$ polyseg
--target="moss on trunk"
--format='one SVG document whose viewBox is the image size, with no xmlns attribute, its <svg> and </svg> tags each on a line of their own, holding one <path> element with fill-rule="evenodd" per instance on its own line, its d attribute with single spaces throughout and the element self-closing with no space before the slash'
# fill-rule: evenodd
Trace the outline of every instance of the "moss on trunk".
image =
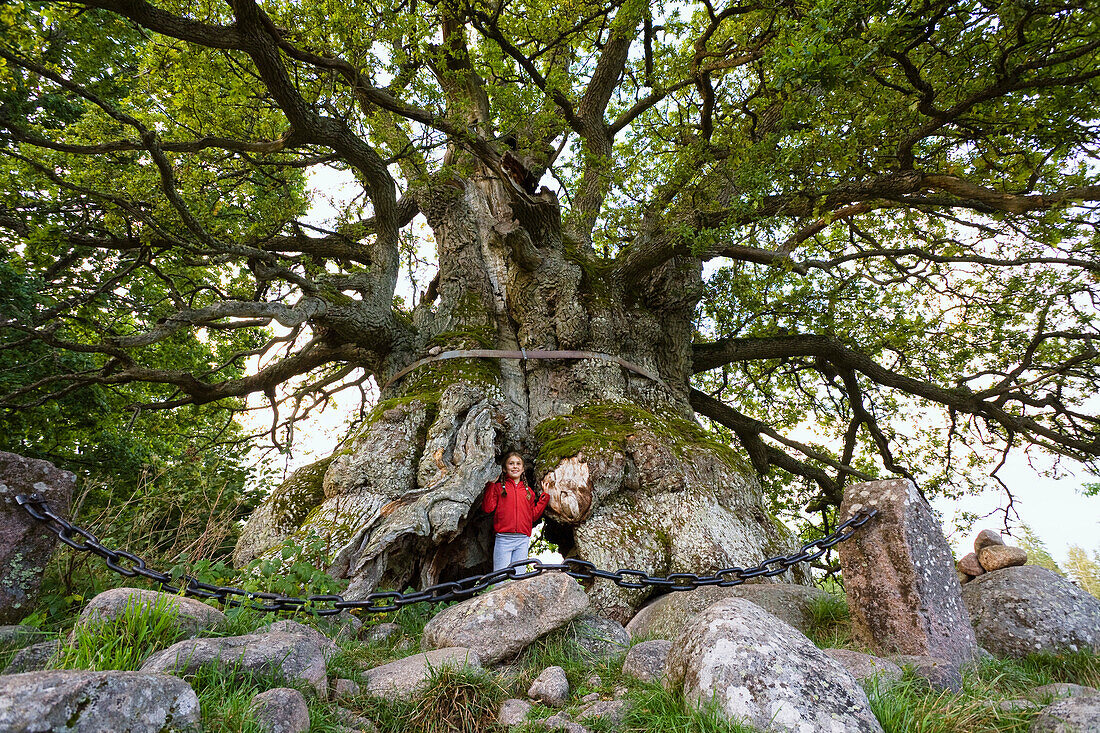
<svg viewBox="0 0 1100 733">
<path fill-rule="evenodd" d="M 751 470 L 746 460 L 730 447 L 718 441 L 715 436 L 697 424 L 669 412 L 659 415 L 631 403 L 619 402 L 601 402 L 574 409 L 572 413 L 544 421 L 535 430 L 535 437 L 540 445 L 535 469 L 540 473 L 553 469 L 560 461 L 581 454 L 590 455 L 625 451 L 627 439 L 643 428 L 659 438 L 680 458 L 688 458 L 691 450 L 703 449 L 714 454 L 732 469 L 740 471 Z"/>
</svg>

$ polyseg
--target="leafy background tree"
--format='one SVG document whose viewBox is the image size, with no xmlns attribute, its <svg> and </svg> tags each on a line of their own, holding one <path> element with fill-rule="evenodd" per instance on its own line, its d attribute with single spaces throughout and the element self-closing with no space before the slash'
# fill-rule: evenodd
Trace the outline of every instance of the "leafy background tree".
<svg viewBox="0 0 1100 733">
<path fill-rule="evenodd" d="M 1100 599 L 1100 551 L 1094 549 L 1090 555 L 1086 550 L 1077 545 L 1071 545 L 1068 550 L 1065 565 L 1066 572 L 1080 587 Z"/>
<path fill-rule="evenodd" d="M 1060 575 L 1065 576 L 1064 572 L 1050 553 L 1045 542 L 1026 524 L 1022 524 L 1019 529 L 1019 535 L 1017 539 L 1018 545 L 1028 553 L 1028 564 L 1037 565 Z"/>
</svg>

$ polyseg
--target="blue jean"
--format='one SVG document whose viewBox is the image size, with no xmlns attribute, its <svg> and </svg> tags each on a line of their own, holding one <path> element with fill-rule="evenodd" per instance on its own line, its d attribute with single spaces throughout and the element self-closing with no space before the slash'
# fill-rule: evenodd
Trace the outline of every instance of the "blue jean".
<svg viewBox="0 0 1100 733">
<path fill-rule="evenodd" d="M 494 571 L 502 569 L 514 562 L 527 559 L 531 537 L 521 533 L 497 533 L 495 540 L 493 558 L 493 567 Z"/>
</svg>

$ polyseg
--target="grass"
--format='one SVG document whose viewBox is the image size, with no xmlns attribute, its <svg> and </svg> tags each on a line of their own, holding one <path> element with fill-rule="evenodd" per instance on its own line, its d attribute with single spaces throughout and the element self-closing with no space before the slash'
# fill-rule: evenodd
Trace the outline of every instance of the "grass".
<svg viewBox="0 0 1100 733">
<path fill-rule="evenodd" d="M 363 632 L 367 631 L 373 626 L 387 622 L 396 624 L 402 631 L 400 635 L 385 641 L 368 641 L 345 644 L 346 652 L 343 658 L 348 669 L 362 669 L 381 665 L 404 657 L 419 651 L 424 627 L 441 606 L 416 605 L 403 607 L 396 612 L 371 616 L 364 622 Z"/>
<path fill-rule="evenodd" d="M 207 630 L 200 632 L 200 636 L 211 637 L 221 637 L 245 635 L 251 633 L 258 628 L 273 621 L 291 617 L 285 616 L 274 617 L 270 614 L 266 614 L 244 606 L 223 609 L 227 620 L 215 629 Z M 293 619 L 305 623 L 305 618 L 295 615 Z"/>
<path fill-rule="evenodd" d="M 548 666 L 564 668 L 572 690 L 565 712 L 576 713 L 581 698 L 594 691 L 607 699 L 617 687 L 625 687 L 632 707 L 625 720 L 616 727 L 609 722 L 587 721 L 583 724 L 595 733 L 749 733 L 753 728 L 727 721 L 714 704 L 697 710 L 686 705 L 681 695 L 655 684 L 641 684 L 621 674 L 622 654 L 596 661 L 587 658 L 568 631 L 563 629 L 535 641 L 510 665 L 497 672 L 445 669 L 437 671 L 426 689 L 409 700 L 391 702 L 363 696 L 344 705 L 372 719 L 382 731 L 503 731 L 494 721 L 501 701 L 508 697 L 525 698 L 529 685 Z M 1100 688 L 1100 656 L 1083 653 L 1061 656 L 1035 656 L 1020 660 L 988 660 L 967 670 L 960 693 L 936 692 L 926 682 L 911 675 L 891 689 L 869 689 L 872 709 L 889 733 L 984 733 L 988 731 L 1027 731 L 1039 710 L 1000 710 L 987 701 L 1020 699 L 1036 687 L 1054 682 L 1069 682 Z M 405 616 L 396 620 L 407 633 L 404 643 L 348 644 L 346 652 L 331 663 L 333 674 L 355 679 L 361 669 L 419 651 L 418 634 L 429 614 L 404 608 Z M 842 598 L 829 596 L 814 603 L 811 635 L 820 646 L 848 646 L 847 608 Z M 542 719 L 561 711 L 535 704 L 529 719 Z M 540 730 L 533 722 L 522 729 L 526 731 Z"/>
<path fill-rule="evenodd" d="M 120 614 L 113 618 L 97 618 L 73 626 L 71 641 L 61 648 L 54 666 L 59 669 L 112 670 L 136 671 L 150 655 L 175 643 L 185 636 L 185 631 L 180 628 L 177 611 L 164 595 L 151 604 L 138 602 L 132 598 Z"/>
<path fill-rule="evenodd" d="M 447 604 L 417 604 L 401 607 L 392 617 L 387 614 L 376 616 L 380 621 L 387 620 L 398 625 L 406 636 L 419 640 L 427 623 L 439 612 L 455 603 Z"/>
<path fill-rule="evenodd" d="M 37 643 L 50 641 L 56 638 L 55 634 L 43 631 L 32 626 L 17 627 L 20 631 L 20 638 L 12 638 L 6 641 L 0 641 L 0 671 L 4 670 L 11 662 L 14 657 L 25 647 Z"/>
<path fill-rule="evenodd" d="M 1028 731 L 1040 709 L 999 709 L 997 702 L 1025 699 L 1034 688 L 1056 682 L 1069 682 L 1094 687 L 1100 682 L 1100 656 L 1084 653 L 1060 656 L 1036 655 L 1017 660 L 985 660 L 964 671 L 962 688 L 958 693 L 932 690 L 924 680 L 908 674 L 901 683 L 891 688 L 871 689 L 869 696 L 872 710 L 887 733 L 982 733 Z M 1049 698 L 1034 700 L 1043 706 L 1050 702 Z"/>
<path fill-rule="evenodd" d="M 1037 655 L 1026 657 L 1017 663 L 1024 672 L 1045 680 L 1049 678 L 1049 682 L 1068 682 L 1100 689 L 1100 655 L 1081 652 L 1056 656 L 1048 655 Z"/>
<path fill-rule="evenodd" d="M 148 656 L 184 638 L 187 634 L 179 626 L 177 612 L 166 596 L 151 604 L 131 601 L 118 617 L 81 623 L 73 627 L 71 641 L 63 647 L 51 666 L 58 669 L 114 670 L 137 671 Z M 261 728 L 248 710 L 255 694 L 276 687 L 295 687 L 277 675 L 262 675 L 235 667 L 227 669 L 219 665 L 205 665 L 185 678 L 199 697 L 202 714 L 202 730 L 206 733 L 261 733 Z M 216 637 L 248 634 L 274 620 L 272 616 L 243 608 L 227 610 L 227 622 L 215 629 L 200 632 L 199 636 Z M 303 689 L 310 711 L 312 733 L 335 733 L 340 729 L 341 717 L 336 707 L 312 696 L 309 690 Z M 359 668 L 347 662 L 348 652 L 343 652 L 332 661 L 331 670 L 334 674 L 348 673 Z M 294 620 L 316 626 L 325 623 L 313 617 L 298 615 Z"/>
<path fill-rule="evenodd" d="M 262 729 L 252 716 L 249 709 L 252 698 L 257 694 L 273 687 L 285 686 L 281 679 L 248 673 L 238 669 L 228 669 L 215 665 L 204 665 L 186 679 L 198 695 L 202 714 L 203 733 L 262 733 Z"/>
<path fill-rule="evenodd" d="M 496 722 L 500 704 L 508 695 L 500 677 L 484 670 L 467 667 L 443 666 L 433 671 L 426 685 L 417 693 L 407 698 L 390 700 L 376 697 L 361 696 L 348 707 L 372 719 L 382 733 L 405 733 L 409 731 L 421 731 L 425 733 L 477 733 L 500 729 Z"/>
<path fill-rule="evenodd" d="M 632 707 L 618 730 L 624 733 L 752 733 L 753 728 L 729 722 L 722 714 L 714 702 L 699 709 L 688 706 L 682 694 L 664 689 L 658 682 L 634 687 L 629 696 Z"/>
<path fill-rule="evenodd" d="M 908 679 L 884 694 L 871 694 L 870 699 L 872 710 L 887 733 L 918 731 L 922 733 L 1027 731 L 1037 711 L 1020 710 L 1012 711 L 999 709 L 992 698 L 976 697 L 968 693 L 933 692 L 922 680 Z"/>
<path fill-rule="evenodd" d="M 569 682 L 571 690 L 576 690 L 587 683 L 588 667 L 580 650 L 565 630 L 559 629 L 535 641 L 524 650 L 515 661 L 519 670 L 515 681 L 517 694 L 525 695 L 532 682 L 548 667 L 557 666 L 563 669 Z"/>
<path fill-rule="evenodd" d="M 583 649 L 576 641 L 575 633 L 566 627 L 550 633 L 529 645 L 514 662 L 513 684 L 514 696 L 524 698 L 531 684 L 547 667 L 558 666 L 563 669 L 570 684 L 571 696 L 577 699 L 594 692 L 604 696 L 612 694 L 616 687 L 628 685 L 634 680 L 623 675 L 621 670 L 626 651 L 607 657 L 595 657 Z M 591 682 L 598 677 L 598 683 Z"/>
<path fill-rule="evenodd" d="M 850 621 L 848 605 L 844 596 L 830 593 L 812 599 L 809 607 L 811 619 L 807 635 L 819 648 L 843 648 L 851 645 Z"/>
</svg>

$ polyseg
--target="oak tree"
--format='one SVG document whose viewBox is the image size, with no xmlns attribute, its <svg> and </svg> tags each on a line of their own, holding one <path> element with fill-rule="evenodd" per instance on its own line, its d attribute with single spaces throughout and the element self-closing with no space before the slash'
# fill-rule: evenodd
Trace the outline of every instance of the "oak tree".
<svg viewBox="0 0 1100 733">
<path fill-rule="evenodd" d="M 25 410 L 85 389 L 144 384 L 131 409 L 157 411 L 212 404 L 240 410 L 249 395 L 263 395 L 276 411 L 272 435 L 343 389 L 362 389 L 366 415 L 340 452 L 276 489 L 237 550 L 246 557 L 295 532 L 324 532 L 340 550 L 334 569 L 353 579 L 352 593 L 448 579 L 484 566 L 487 528 L 476 501 L 502 450 L 520 448 L 551 495 L 553 534 L 566 554 L 660 573 L 745 563 L 788 542 L 769 512 L 812 511 L 826 530 L 846 484 L 876 476 L 910 475 L 927 491 L 955 491 L 1020 445 L 1093 464 L 1100 450 L 1097 420 L 1087 401 L 1099 382 L 1096 316 L 1100 10 L 1094 3 L 1033 0 L 654 2 L 635 0 L 403 0 L 399 3 L 95 0 L 59 3 L 26 0 L 0 7 L 0 233 L 7 247 L 2 266 L 34 285 L 36 298 L 5 307 L 0 346 L 15 364 L 2 405 Z M 642 600 L 639 592 L 595 588 L 597 604 L 624 617 Z M 337 174 L 356 187 L 323 222 L 316 206 Z"/>
</svg>

